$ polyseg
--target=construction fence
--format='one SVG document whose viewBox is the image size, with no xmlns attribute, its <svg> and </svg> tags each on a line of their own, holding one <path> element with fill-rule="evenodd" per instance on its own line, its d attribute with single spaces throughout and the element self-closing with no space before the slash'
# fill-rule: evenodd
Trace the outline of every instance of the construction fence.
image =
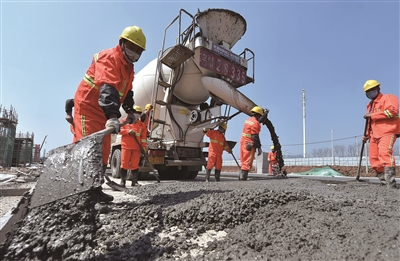
<svg viewBox="0 0 400 261">
<path fill-rule="evenodd" d="M 361 157 L 316 157 L 314 158 L 285 158 L 284 161 L 285 166 L 358 166 Z M 253 166 L 256 166 L 257 173 L 268 173 L 268 161 L 267 159 L 268 153 L 264 152 L 260 156 L 256 156 L 256 158 L 253 162 Z M 237 166 L 237 163 L 233 160 L 227 159 L 223 159 L 223 166 Z M 369 166 L 369 161 L 367 156 L 362 157 L 361 166 Z M 400 156 L 394 156 L 396 163 L 400 164 Z M 239 165 L 241 164 L 240 159 L 237 159 Z"/>
</svg>

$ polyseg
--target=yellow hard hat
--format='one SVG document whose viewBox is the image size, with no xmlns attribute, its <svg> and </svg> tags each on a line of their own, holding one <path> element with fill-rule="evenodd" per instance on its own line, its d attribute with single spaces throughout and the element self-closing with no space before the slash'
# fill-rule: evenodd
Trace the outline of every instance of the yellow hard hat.
<svg viewBox="0 0 400 261">
<path fill-rule="evenodd" d="M 134 105 L 133 108 L 136 112 L 142 113 L 142 110 L 140 106 L 136 105 Z"/>
<path fill-rule="evenodd" d="M 223 123 L 219 126 L 222 127 L 226 132 L 227 128 L 227 124 L 225 123 Z"/>
<path fill-rule="evenodd" d="M 378 81 L 374 80 L 367 80 L 364 85 L 364 92 L 366 92 L 371 89 L 375 87 L 379 87 L 380 85 L 380 83 Z"/>
<path fill-rule="evenodd" d="M 274 146 L 272 146 L 271 145 L 270 150 L 274 150 Z"/>
<path fill-rule="evenodd" d="M 260 106 L 256 106 L 252 108 L 251 112 L 253 112 L 257 113 L 261 115 L 263 115 L 264 111 L 263 110 Z"/>
<path fill-rule="evenodd" d="M 146 104 L 145 109 L 145 110 L 149 110 L 150 108 L 151 106 L 152 108 L 152 104 Z"/>
<path fill-rule="evenodd" d="M 127 26 L 123 31 L 120 36 L 120 40 L 122 38 L 127 40 L 142 48 L 144 51 L 146 48 L 146 38 L 142 31 L 142 29 L 136 26 Z"/>
</svg>

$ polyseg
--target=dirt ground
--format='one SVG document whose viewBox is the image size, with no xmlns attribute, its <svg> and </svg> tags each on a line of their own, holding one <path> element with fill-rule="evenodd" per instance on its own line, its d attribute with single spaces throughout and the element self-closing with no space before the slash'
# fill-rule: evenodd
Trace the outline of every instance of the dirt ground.
<svg viewBox="0 0 400 261">
<path fill-rule="evenodd" d="M 356 166 L 329 166 L 329 167 L 345 176 L 352 177 L 356 177 L 358 171 L 358 167 Z M 285 166 L 281 169 L 286 171 L 288 173 L 298 173 L 308 171 L 314 168 L 321 168 L 321 166 Z M 368 168 L 368 173 L 366 173 L 366 169 L 365 166 L 360 168 L 360 177 L 376 177 L 374 170 L 370 168 Z M 223 173 L 224 172 L 238 172 L 238 167 L 234 166 L 226 166 L 222 168 Z M 396 166 L 396 177 L 400 179 L 400 166 Z M 256 172 L 257 171 L 253 168 L 252 172 Z"/>
</svg>

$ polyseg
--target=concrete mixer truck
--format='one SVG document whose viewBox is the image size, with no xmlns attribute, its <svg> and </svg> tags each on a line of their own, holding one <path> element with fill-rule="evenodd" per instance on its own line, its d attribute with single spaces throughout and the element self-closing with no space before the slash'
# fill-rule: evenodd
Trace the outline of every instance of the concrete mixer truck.
<svg viewBox="0 0 400 261">
<path fill-rule="evenodd" d="M 242 112 L 249 115 L 256 104 L 236 89 L 242 86 L 254 82 L 254 65 L 255 57 L 253 52 L 247 48 L 238 54 L 231 51 L 232 47 L 239 41 L 246 31 L 246 20 L 239 14 L 227 9 L 209 9 L 193 15 L 181 8 L 178 15 L 165 29 L 162 47 L 157 57 L 136 74 L 133 85 L 135 103 L 143 108 L 148 104 L 152 104 L 154 108 L 149 122 L 150 134 L 148 138 L 148 160 L 158 172 L 160 179 L 194 179 L 206 163 L 207 152 L 203 150 L 209 145 L 203 139 L 204 135 L 203 128 L 214 128 Z M 121 152 L 120 137 L 116 135 L 113 139 L 110 158 L 112 177 L 119 177 Z M 139 169 L 140 177 L 146 176 L 152 169 L 144 162 Z M 170 31 L 174 32 L 173 37 L 175 41 L 171 46 L 167 46 L 167 40 L 171 38 Z M 172 28 L 178 27 L 178 36 Z M 183 25 L 184 20 L 188 21 L 188 27 Z M 231 112 L 232 107 L 236 109 L 236 113 Z M 123 110 L 122 117 L 126 116 Z"/>
</svg>

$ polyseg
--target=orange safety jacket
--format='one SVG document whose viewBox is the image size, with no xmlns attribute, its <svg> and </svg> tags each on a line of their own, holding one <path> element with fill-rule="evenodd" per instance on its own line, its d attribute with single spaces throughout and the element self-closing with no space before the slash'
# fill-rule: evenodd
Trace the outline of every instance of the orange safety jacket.
<svg viewBox="0 0 400 261">
<path fill-rule="evenodd" d="M 277 154 L 276 151 L 272 151 L 268 153 L 268 162 L 272 164 L 276 164 L 277 163 L 276 154 Z"/>
<path fill-rule="evenodd" d="M 367 137 L 380 138 L 385 135 L 389 134 L 393 134 L 400 135 L 399 101 L 397 97 L 393 95 L 389 94 L 384 94 L 380 93 L 375 100 L 374 100 L 367 105 L 367 113 L 371 112 L 371 117 L 369 121 L 369 126 L 367 129 Z"/>
<path fill-rule="evenodd" d="M 252 135 L 257 134 L 259 134 L 261 130 L 261 125 L 255 117 L 250 117 L 250 118 L 246 120 L 243 127 L 242 134 L 240 141 L 240 153 L 241 169 L 247 171 L 251 170 L 254 158 L 255 150 L 256 150 L 255 145 L 251 151 L 249 151 L 246 148 L 247 143 L 249 142 L 254 144 L 254 141 L 252 139 Z"/>
<path fill-rule="evenodd" d="M 94 55 L 91 64 L 79 86 L 74 96 L 75 114 L 84 115 L 93 115 L 91 117 L 100 119 L 105 123 L 107 119 L 102 109 L 99 105 L 99 92 L 100 88 L 104 83 L 113 86 L 118 91 L 121 104 L 122 104 L 127 94 L 132 88 L 132 84 L 134 77 L 134 68 L 132 63 L 128 63 L 125 59 L 121 48 L 118 44 L 116 47 L 104 50 Z"/>
<path fill-rule="evenodd" d="M 138 143 L 139 142 L 143 148 L 146 148 L 147 144 L 147 139 L 146 135 L 147 133 L 147 129 L 144 124 L 144 123 L 139 120 L 135 123 L 131 124 L 127 124 L 121 127 L 120 130 L 119 134 L 121 135 L 121 148 L 124 149 L 136 150 L 140 150 L 140 147 Z M 126 118 L 122 120 L 123 123 L 126 119 Z M 137 139 L 138 142 L 137 142 L 133 139 Z"/>
<path fill-rule="evenodd" d="M 224 134 L 217 130 L 209 130 L 206 132 L 206 136 L 210 138 L 210 142 L 208 150 L 208 154 L 211 155 L 222 156 L 224 150 L 225 150 L 230 153 L 230 148 L 227 142 Z"/>
</svg>

